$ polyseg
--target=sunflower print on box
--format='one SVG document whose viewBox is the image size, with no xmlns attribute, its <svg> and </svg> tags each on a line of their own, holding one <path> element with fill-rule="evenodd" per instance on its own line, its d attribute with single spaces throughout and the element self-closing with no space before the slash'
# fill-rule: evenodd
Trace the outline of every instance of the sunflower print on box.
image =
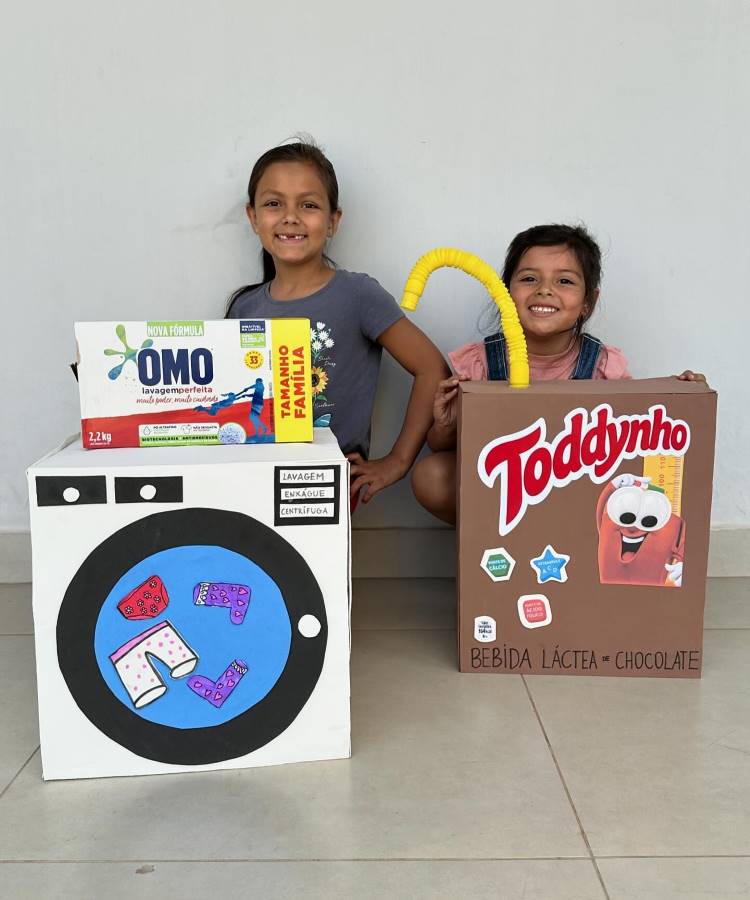
<svg viewBox="0 0 750 900">
<path fill-rule="evenodd" d="M 312 386 L 314 417 L 313 427 L 326 427 L 330 426 L 333 405 L 326 396 L 326 391 L 333 377 L 333 370 L 336 364 L 330 352 L 335 345 L 331 328 L 327 327 L 325 323 L 318 321 L 311 329 Z"/>
</svg>

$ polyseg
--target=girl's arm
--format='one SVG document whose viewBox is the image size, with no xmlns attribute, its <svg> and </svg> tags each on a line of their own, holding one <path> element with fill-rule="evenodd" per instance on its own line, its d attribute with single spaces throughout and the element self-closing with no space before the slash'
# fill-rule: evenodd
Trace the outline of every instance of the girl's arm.
<svg viewBox="0 0 750 900">
<path fill-rule="evenodd" d="M 433 402 L 438 382 L 449 375 L 449 369 L 440 352 L 421 330 L 406 318 L 400 318 L 378 337 L 378 341 L 414 378 L 413 384 L 402 429 L 390 453 L 381 459 L 365 460 L 357 453 L 349 454 L 352 476 L 351 492 L 354 496 L 367 484 L 367 489 L 361 499 L 365 504 L 379 491 L 402 478 L 407 474 L 424 443 L 426 435 L 433 421 Z"/>
</svg>

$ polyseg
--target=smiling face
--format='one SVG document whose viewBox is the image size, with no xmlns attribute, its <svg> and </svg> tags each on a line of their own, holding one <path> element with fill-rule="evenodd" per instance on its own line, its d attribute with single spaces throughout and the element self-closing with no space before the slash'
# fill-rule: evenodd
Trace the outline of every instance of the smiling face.
<svg viewBox="0 0 750 900">
<path fill-rule="evenodd" d="M 269 166 L 259 180 L 252 205 L 247 208 L 248 217 L 265 250 L 271 254 L 277 267 L 284 266 L 297 266 L 322 260 L 326 240 L 336 232 L 341 214 L 341 210 L 331 210 L 324 183 L 313 165 L 302 162 L 278 162 Z"/>
<path fill-rule="evenodd" d="M 533 246 L 522 255 L 508 287 L 517 308 L 521 324 L 526 334 L 541 341 L 549 340 L 573 329 L 580 317 L 588 313 L 588 305 L 585 300 L 586 286 L 581 266 L 574 252 L 565 245 L 550 246 Z"/>
<path fill-rule="evenodd" d="M 648 489 L 643 486 L 632 485 L 619 488 L 614 491 L 607 502 L 606 511 L 609 518 L 614 524 L 620 535 L 621 543 L 620 557 L 623 562 L 633 558 L 640 549 L 649 534 L 664 528 L 672 514 L 670 502 L 664 493 L 653 489 Z"/>
</svg>

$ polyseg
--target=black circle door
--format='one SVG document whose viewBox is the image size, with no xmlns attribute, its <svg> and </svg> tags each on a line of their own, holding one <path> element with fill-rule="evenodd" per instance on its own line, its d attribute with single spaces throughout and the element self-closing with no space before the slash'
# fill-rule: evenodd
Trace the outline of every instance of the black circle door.
<svg viewBox="0 0 750 900">
<path fill-rule="evenodd" d="M 85 716 L 108 737 L 139 756 L 169 764 L 200 765 L 235 759 L 264 746 L 285 731 L 306 704 L 320 676 L 327 643 L 327 621 L 321 589 L 302 555 L 275 531 L 245 514 L 207 508 L 184 508 L 143 517 L 105 538 L 84 561 L 65 592 L 57 622 L 57 647 L 60 670 L 74 699 Z"/>
</svg>

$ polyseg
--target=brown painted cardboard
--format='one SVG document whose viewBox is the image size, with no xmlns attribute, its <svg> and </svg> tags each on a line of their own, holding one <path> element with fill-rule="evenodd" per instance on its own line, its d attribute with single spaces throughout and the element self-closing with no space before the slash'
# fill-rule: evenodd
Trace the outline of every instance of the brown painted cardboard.
<svg viewBox="0 0 750 900">
<path fill-rule="evenodd" d="M 702 664 L 702 636 L 711 504 L 717 394 L 704 384 L 664 378 L 627 381 L 554 381 L 517 389 L 503 383 L 469 382 L 461 384 L 458 429 L 458 630 L 460 670 L 471 672 L 700 677 Z"/>
</svg>

